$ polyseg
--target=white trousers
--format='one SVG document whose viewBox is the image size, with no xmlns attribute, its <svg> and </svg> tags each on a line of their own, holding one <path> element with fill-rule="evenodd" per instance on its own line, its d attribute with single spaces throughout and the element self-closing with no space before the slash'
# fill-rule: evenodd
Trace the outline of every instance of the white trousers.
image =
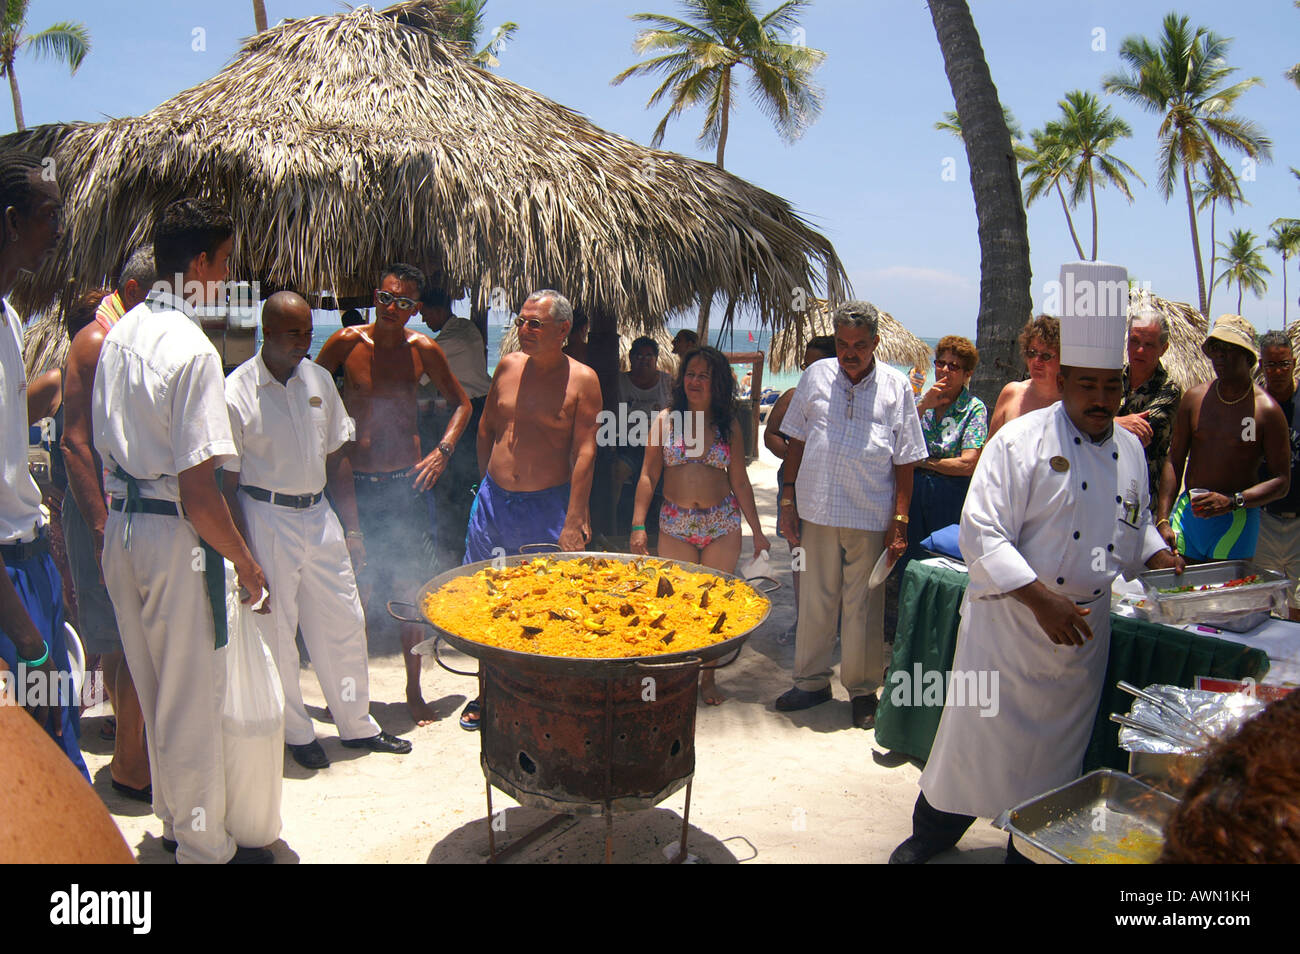
<svg viewBox="0 0 1300 954">
<path fill-rule="evenodd" d="M 144 716 L 152 777 L 154 813 L 163 821 L 164 836 L 178 841 L 178 863 L 225 863 L 234 855 L 237 845 L 225 828 L 226 795 L 221 718 L 226 686 L 225 649 L 214 650 L 214 627 L 205 584 L 199 539 L 190 522 L 175 516 L 133 514 L 130 549 L 123 547 L 124 514 L 110 510 L 106 519 L 103 564 L 105 580 L 113 605 L 125 655 Z"/>
<path fill-rule="evenodd" d="M 806 566 L 801 579 L 794 670 L 796 688 L 816 692 L 829 686 L 837 621 L 840 628 L 841 654 L 841 682 L 851 698 L 874 693 L 882 684 L 884 663 L 884 586 L 868 589 L 869 576 L 884 547 L 886 532 L 830 527 L 803 520 L 800 541 L 806 555 Z"/>
<path fill-rule="evenodd" d="M 343 740 L 367 739 L 380 734 L 381 728 L 369 714 L 368 663 L 365 621 L 341 524 L 326 499 L 306 509 L 296 509 L 259 501 L 241 493 L 250 549 L 267 577 L 271 614 L 255 617 L 279 669 L 285 697 L 285 743 L 292 745 L 305 745 L 316 739 L 314 727 L 303 703 L 299 680 L 299 660 L 295 637 L 299 626 L 324 696 Z"/>
</svg>

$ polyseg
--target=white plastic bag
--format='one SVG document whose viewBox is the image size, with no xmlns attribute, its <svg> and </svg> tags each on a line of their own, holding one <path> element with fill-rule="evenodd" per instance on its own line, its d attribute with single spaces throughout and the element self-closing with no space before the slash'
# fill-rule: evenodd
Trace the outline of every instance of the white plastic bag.
<svg viewBox="0 0 1300 954">
<path fill-rule="evenodd" d="M 274 660 L 262 638 L 253 611 L 239 601 L 239 589 L 232 566 L 226 563 L 228 642 L 226 650 L 227 683 L 222 715 L 222 726 L 226 787 L 226 827 L 240 847 L 262 847 L 277 841 L 281 828 L 281 808 L 284 726 L 284 695 Z"/>
</svg>

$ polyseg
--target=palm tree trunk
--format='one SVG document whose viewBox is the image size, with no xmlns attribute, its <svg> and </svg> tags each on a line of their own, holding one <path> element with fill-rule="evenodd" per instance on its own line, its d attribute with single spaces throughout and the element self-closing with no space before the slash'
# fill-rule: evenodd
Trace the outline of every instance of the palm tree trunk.
<svg viewBox="0 0 1300 954">
<path fill-rule="evenodd" d="M 1215 277 L 1214 273 L 1215 263 L 1215 257 L 1212 253 L 1210 258 L 1206 292 L 1206 307 L 1205 311 L 1207 316 L 1211 306 L 1213 292 L 1215 285 Z M 1216 216 L 1217 196 L 1213 196 L 1211 200 L 1211 250 L 1217 248 L 1216 235 Z"/>
<path fill-rule="evenodd" d="M 258 33 L 266 31 L 268 27 L 266 10 L 264 0 L 253 0 L 253 4 L 256 29 Z"/>
<path fill-rule="evenodd" d="M 1206 292 L 1205 278 L 1196 220 L 1195 209 L 1189 170 L 1185 163 L 1183 175 L 1186 194 L 1198 289 L 1198 302 L 1201 313 L 1208 321 L 1208 302 Z"/>
<path fill-rule="evenodd" d="M 731 67 L 726 67 L 719 81 L 723 84 L 722 91 L 722 105 L 720 121 L 720 129 L 715 164 L 720 169 L 724 169 L 724 156 L 729 129 L 729 115 L 731 98 L 730 91 Z"/>
<path fill-rule="evenodd" d="M 1098 217 L 1095 193 L 1095 176 L 1089 164 L 1088 170 L 1090 201 L 1091 199 L 1092 223 L 1092 234 L 1091 261 L 1096 261 L 1098 253 Z"/>
<path fill-rule="evenodd" d="M 1072 240 L 1076 249 L 1079 260 L 1084 260 L 1084 253 L 1072 220 L 1067 202 L 1060 186 L 1059 177 L 1056 182 L 1056 190 L 1060 199 Z"/>
<path fill-rule="evenodd" d="M 17 131 L 22 131 L 26 129 L 22 107 L 22 102 L 14 70 L 14 65 L 12 60 L 5 64 L 5 69 L 7 73 L 11 89 Z"/>
<path fill-rule="evenodd" d="M 1237 315 L 1241 315 L 1242 311 L 1242 304 L 1244 293 L 1244 283 L 1239 282 L 1239 290 L 1238 307 L 1236 313 Z"/>
<path fill-rule="evenodd" d="M 1287 256 L 1284 252 L 1283 257 L 1283 268 L 1282 272 L 1284 287 L 1283 295 L 1284 315 L 1284 321 L 1283 330 L 1285 331 L 1287 327 L 1287 274 L 1286 270 Z"/>
<path fill-rule="evenodd" d="M 963 132 L 978 223 L 981 263 L 980 305 L 977 321 L 977 346 L 984 359 L 980 366 L 990 370 L 974 379 L 972 390 L 991 407 L 1004 381 L 1019 373 L 1016 335 L 1032 314 L 1031 275 L 1027 226 L 1015 156 L 1001 104 L 966 0 L 927 0 Z"/>
</svg>

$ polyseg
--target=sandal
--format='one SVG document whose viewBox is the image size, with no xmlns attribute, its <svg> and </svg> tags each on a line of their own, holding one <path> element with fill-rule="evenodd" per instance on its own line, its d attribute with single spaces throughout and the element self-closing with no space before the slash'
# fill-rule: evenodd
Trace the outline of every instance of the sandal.
<svg viewBox="0 0 1300 954">
<path fill-rule="evenodd" d="M 463 709 L 459 721 L 460 727 L 467 731 L 476 731 L 480 729 L 480 719 L 481 709 L 479 700 L 475 699 L 468 702 Z M 476 717 L 472 719 L 468 717 L 472 715 Z"/>
<path fill-rule="evenodd" d="M 99 736 L 101 740 L 108 741 L 115 741 L 117 724 L 115 716 L 106 716 L 101 725 Z"/>
</svg>

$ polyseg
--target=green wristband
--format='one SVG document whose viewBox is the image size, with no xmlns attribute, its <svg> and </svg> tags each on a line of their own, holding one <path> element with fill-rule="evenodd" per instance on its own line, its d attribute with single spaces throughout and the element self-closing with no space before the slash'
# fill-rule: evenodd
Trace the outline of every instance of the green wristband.
<svg viewBox="0 0 1300 954">
<path fill-rule="evenodd" d="M 634 532 L 639 531 L 645 531 L 647 528 L 643 525 L 635 525 L 630 529 Z"/>
<path fill-rule="evenodd" d="M 49 657 L 50 653 L 50 649 L 48 643 L 43 640 L 44 652 L 39 658 L 31 660 L 25 659 L 20 655 L 16 656 L 18 662 L 25 665 L 33 667 L 43 665 Z"/>
</svg>

